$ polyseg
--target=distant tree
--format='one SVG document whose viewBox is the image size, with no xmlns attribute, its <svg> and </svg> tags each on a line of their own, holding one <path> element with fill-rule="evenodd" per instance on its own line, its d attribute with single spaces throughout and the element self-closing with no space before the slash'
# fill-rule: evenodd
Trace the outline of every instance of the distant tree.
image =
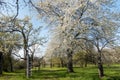
<svg viewBox="0 0 120 80">
<path fill-rule="evenodd" d="M 62 46 L 63 45 L 60 45 L 54 49 L 53 53 L 54 57 L 58 59 L 59 65 L 61 67 L 66 67 L 67 61 L 67 56 Z"/>
<path fill-rule="evenodd" d="M 82 68 L 83 66 L 87 67 L 87 64 L 90 63 L 94 63 L 95 64 L 96 63 L 95 60 L 96 62 L 95 57 L 96 57 L 95 54 L 95 49 L 93 45 L 91 43 L 84 40 L 80 40 L 79 42 L 79 46 L 78 44 L 79 48 L 77 46 L 77 50 L 75 50 L 75 52 L 73 56 L 73 60 L 75 64 L 80 64 Z"/>
<path fill-rule="evenodd" d="M 42 66 L 42 64 L 45 68 L 45 64 L 44 55 L 43 57 L 39 58 L 41 57 L 34 57 L 34 62 L 33 63 L 34 67 L 38 67 L 38 72 Z"/>
</svg>

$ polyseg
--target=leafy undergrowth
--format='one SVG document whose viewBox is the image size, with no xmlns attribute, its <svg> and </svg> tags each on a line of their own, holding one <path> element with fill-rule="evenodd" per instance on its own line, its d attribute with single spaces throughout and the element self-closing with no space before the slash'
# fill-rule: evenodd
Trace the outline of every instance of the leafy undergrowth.
<svg viewBox="0 0 120 80">
<path fill-rule="evenodd" d="M 43 68 L 39 71 L 35 70 L 32 71 L 32 76 L 28 79 L 26 79 L 24 75 L 25 75 L 24 72 L 25 72 L 24 70 L 18 71 L 11 73 L 5 73 L 5 71 L 1 77 L 0 75 L 0 80 L 120 80 L 120 65 L 116 65 L 118 66 L 112 66 L 108 67 L 106 66 L 104 67 L 105 73 L 105 77 L 104 77 L 100 79 L 98 75 L 98 72 L 97 67 L 94 66 L 90 66 L 85 68 L 80 68 L 78 67 L 74 68 L 74 71 L 76 72 L 72 73 L 68 73 L 66 70 L 66 68 Z"/>
</svg>

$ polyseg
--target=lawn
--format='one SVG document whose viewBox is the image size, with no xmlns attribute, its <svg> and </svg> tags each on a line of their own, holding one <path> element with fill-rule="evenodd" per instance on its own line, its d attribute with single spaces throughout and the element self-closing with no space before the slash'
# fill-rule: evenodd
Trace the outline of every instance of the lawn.
<svg viewBox="0 0 120 80">
<path fill-rule="evenodd" d="M 41 68 L 41 70 L 39 71 L 33 70 L 32 75 L 29 79 L 26 79 L 24 75 L 25 70 L 24 72 L 24 70 L 20 70 L 13 73 L 6 73 L 4 72 L 2 76 L 1 75 L 0 80 L 120 80 L 120 65 L 114 65 L 109 67 L 105 66 L 104 67 L 105 73 L 105 77 L 104 77 L 101 79 L 99 79 L 97 67 L 95 66 L 90 66 L 83 68 L 75 67 L 74 70 L 76 72 L 72 73 L 68 73 L 66 70 L 66 68 Z"/>
</svg>

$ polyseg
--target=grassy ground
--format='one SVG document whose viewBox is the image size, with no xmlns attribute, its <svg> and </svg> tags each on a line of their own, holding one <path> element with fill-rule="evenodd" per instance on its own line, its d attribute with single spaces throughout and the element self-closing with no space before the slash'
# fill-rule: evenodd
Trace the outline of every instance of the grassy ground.
<svg viewBox="0 0 120 80">
<path fill-rule="evenodd" d="M 105 77 L 104 77 L 101 79 L 99 79 L 97 67 L 93 66 L 91 66 L 84 68 L 76 68 L 78 67 L 74 68 L 74 71 L 76 72 L 72 73 L 68 73 L 66 72 L 66 68 L 43 68 L 39 71 L 33 70 L 32 75 L 33 73 L 32 77 L 31 77 L 28 79 L 25 78 L 24 74 L 24 70 L 19 71 L 12 73 L 5 73 L 5 71 L 1 77 L 0 75 L 0 80 L 120 80 L 120 65 L 116 65 L 108 67 L 106 66 L 104 67 L 105 73 Z"/>
</svg>

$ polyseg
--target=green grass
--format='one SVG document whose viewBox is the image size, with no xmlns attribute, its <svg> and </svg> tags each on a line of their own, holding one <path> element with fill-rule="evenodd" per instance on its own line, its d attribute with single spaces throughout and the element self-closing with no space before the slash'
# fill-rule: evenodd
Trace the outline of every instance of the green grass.
<svg viewBox="0 0 120 80">
<path fill-rule="evenodd" d="M 112 66 L 109 67 L 105 66 L 104 67 L 105 73 L 105 77 L 104 77 L 101 79 L 100 79 L 98 75 L 98 71 L 96 66 L 89 66 L 85 68 L 80 68 L 78 67 L 74 68 L 74 71 L 76 72 L 72 73 L 68 73 L 66 70 L 66 68 L 43 68 L 39 71 L 33 70 L 32 74 L 34 74 L 28 79 L 26 79 L 24 75 L 25 70 L 24 72 L 24 70 L 17 71 L 13 73 L 5 73 L 5 71 L 1 77 L 0 75 L 0 80 L 116 80 L 120 80 L 120 65 L 116 65 Z"/>
</svg>

